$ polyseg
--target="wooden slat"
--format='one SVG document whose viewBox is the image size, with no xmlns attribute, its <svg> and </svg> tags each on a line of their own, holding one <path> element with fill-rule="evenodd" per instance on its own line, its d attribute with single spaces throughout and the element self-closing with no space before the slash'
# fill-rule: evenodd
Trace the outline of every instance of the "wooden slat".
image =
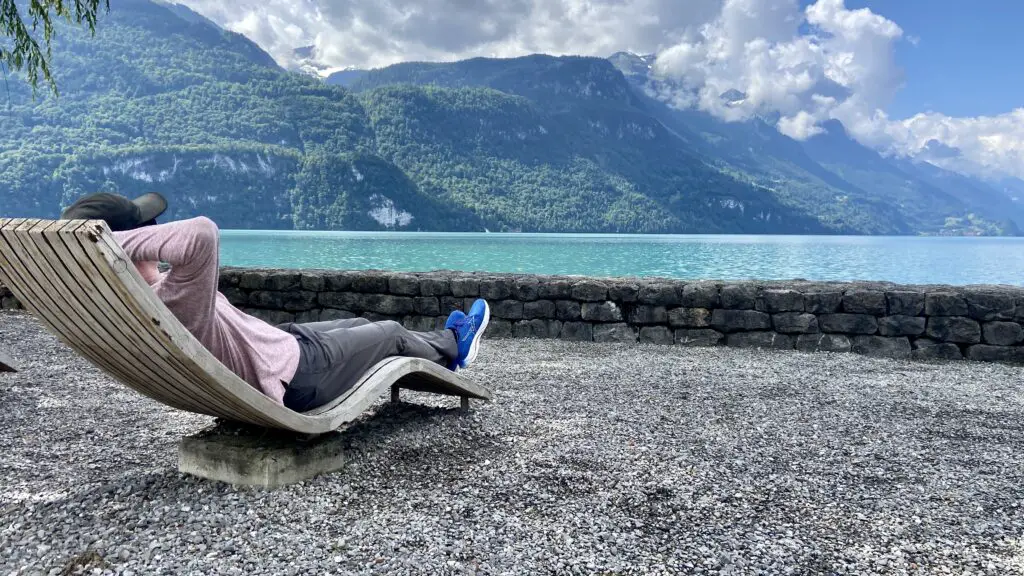
<svg viewBox="0 0 1024 576">
<path fill-rule="evenodd" d="M 193 406 L 191 411 L 200 411 L 213 415 L 263 426 L 279 426 L 273 418 L 261 413 L 251 413 L 246 409 L 245 402 L 224 386 L 224 382 L 215 378 L 192 358 L 169 333 L 175 326 L 183 332 L 188 333 L 177 319 L 158 301 L 152 291 L 133 267 L 107 266 L 106 248 L 101 238 L 94 250 L 90 250 L 89 254 L 106 286 L 110 287 L 114 297 L 126 303 L 134 316 L 141 318 L 150 335 L 166 349 L 172 352 L 178 370 L 189 375 L 189 380 L 181 385 L 186 395 L 200 393 L 211 394 L 223 400 L 212 407 Z M 134 284 L 130 288 L 124 284 L 125 280 L 121 278 L 122 273 Z M 144 301 L 150 301 L 152 310 L 147 310 Z M 151 315 L 151 311 L 156 311 L 159 315 Z M 245 382 L 238 379 L 244 386 L 249 387 Z M 197 344 L 199 349 L 206 350 Z"/>
<path fill-rule="evenodd" d="M 101 320 L 106 328 L 127 345 L 148 352 L 145 357 L 137 357 L 135 361 L 152 367 L 156 372 L 156 377 L 150 380 L 137 379 L 128 385 L 149 396 L 164 398 L 187 410 L 212 415 L 222 415 L 221 406 L 230 405 L 232 400 L 229 396 L 190 382 L 197 379 L 179 359 L 180 350 L 170 349 L 152 335 L 152 322 L 146 318 L 141 318 L 130 310 L 127 302 L 121 299 L 117 295 L 103 279 L 102 273 L 87 256 L 88 251 L 96 251 L 95 247 L 80 244 L 78 237 L 63 232 L 59 226 L 56 230 L 50 229 L 43 233 L 67 268 L 70 276 L 77 282 L 80 293 L 88 300 L 87 305 L 101 312 Z"/>
<path fill-rule="evenodd" d="M 136 322 L 123 312 L 123 306 L 103 300 L 102 294 L 104 283 L 97 280 L 95 273 L 84 265 L 79 255 L 75 254 L 75 237 L 70 233 L 83 223 L 59 221 L 43 230 L 43 238 L 67 274 L 67 283 L 82 306 L 92 311 L 100 326 L 111 337 L 131 352 L 130 359 L 133 367 L 144 361 L 135 343 L 125 339 L 125 335 L 133 334 L 136 330 Z M 188 409 L 188 403 L 177 394 L 178 389 L 173 380 L 168 381 L 169 374 L 165 368 L 150 361 L 145 363 L 146 372 L 124 383 L 139 392 L 157 400 L 182 409 Z M 151 386 L 140 386 L 141 381 Z M 76 252 L 81 252 L 80 246 Z"/>
<path fill-rule="evenodd" d="M 417 358 L 388 358 L 369 371 L 346 395 L 319 409 L 302 414 L 284 408 L 234 374 L 196 340 L 154 295 L 102 221 L 47 221 L 0 219 L 0 279 L 60 338 L 124 384 L 173 407 L 261 425 L 314 434 L 328 432 L 358 417 L 370 404 L 393 386 L 463 397 L 491 399 L 490 391 L 436 364 Z"/>
<path fill-rule="evenodd" d="M 62 304 L 54 299 L 53 291 L 45 286 L 45 276 L 40 271 L 31 267 L 37 263 L 27 256 L 21 242 L 19 232 L 26 224 L 27 220 L 19 219 L 0 230 L 0 238 L 3 242 L 2 248 L 4 269 L 10 277 L 5 280 L 9 287 L 30 310 L 56 333 L 64 343 L 74 348 L 112 375 L 119 378 L 130 378 L 129 374 L 122 372 L 118 366 L 111 364 L 105 359 L 90 352 L 99 345 L 91 341 L 81 328 L 86 323 L 78 310 Z"/>
<path fill-rule="evenodd" d="M 226 389 L 244 408 L 235 413 L 234 419 L 265 425 L 301 430 L 295 427 L 315 426 L 315 423 L 303 421 L 301 416 L 277 403 L 254 388 L 228 369 L 187 330 L 154 295 L 151 290 L 139 290 L 139 284 L 146 284 L 134 267 L 125 268 L 113 265 L 120 260 L 127 258 L 120 247 L 108 234 L 101 234 L 97 247 L 109 265 L 100 269 L 111 278 L 108 283 L 125 300 L 130 300 L 139 307 L 139 313 L 158 322 L 161 334 L 165 337 L 205 374 L 211 384 Z"/>
<path fill-rule="evenodd" d="M 14 268 L 13 252 L 0 233 L 0 279 L 14 294 L 20 301 L 27 299 L 25 290 L 22 286 L 20 272 Z M 46 318 L 39 314 L 34 302 L 22 302 L 23 306 L 38 317 L 42 322 L 52 329 L 53 325 L 49 324 Z M 4 224 L 14 228 L 24 221 L 24 217 L 17 219 L 3 219 Z M 63 339 L 62 335 L 58 333 L 57 337 Z M 0 226 L 1 234 L 4 226 Z"/>
<path fill-rule="evenodd" d="M 42 304 L 42 315 L 51 320 L 46 324 L 67 343 L 120 381 L 132 384 L 133 388 L 148 395 L 147 386 L 139 384 L 140 375 L 133 371 L 123 371 L 122 362 L 112 362 L 108 356 L 95 353 L 104 344 L 95 340 L 95 334 L 85 332 L 82 327 L 90 324 L 91 320 L 81 314 L 81 306 L 62 305 L 50 295 L 59 286 L 51 286 L 49 290 L 35 281 L 36 277 L 52 279 L 52 275 L 46 275 L 35 269 L 16 282 L 12 277 L 11 285 L 27 286 L 30 290 L 19 295 L 19 299 Z M 44 259 L 39 254 L 25 259 L 26 253 L 22 241 L 36 221 L 19 220 L 3 226 L 13 241 L 8 247 L 13 254 L 19 255 L 30 264 L 35 264 Z M 265 426 L 278 425 L 272 418 L 267 418 L 261 414 L 249 415 L 228 412 L 221 410 L 210 410 L 213 414 Z M 160 401 L 173 407 L 193 411 L 195 406 L 166 398 L 155 398 Z M 67 226 L 68 230 L 77 231 L 78 226 Z M 69 315 L 61 314 L 66 310 L 71 310 Z M 23 268 L 16 265 L 15 270 Z"/>
<path fill-rule="evenodd" d="M 421 358 L 401 357 L 393 357 L 382 361 L 368 371 L 367 375 L 347 394 L 333 402 L 307 413 L 329 419 L 329 429 L 335 429 L 357 418 L 379 397 L 390 390 L 392 385 L 396 385 L 400 388 L 409 388 L 410 381 L 429 381 L 434 384 L 423 391 L 490 400 L 491 396 L 489 391 L 434 363 Z"/>
<path fill-rule="evenodd" d="M 377 381 L 387 381 L 404 389 L 455 396 L 466 396 L 479 399 L 492 399 L 489 391 L 446 369 L 426 360 L 417 358 L 392 357 L 383 360 L 369 369 L 359 381 L 348 391 L 332 401 L 305 414 L 327 414 L 340 405 L 351 401 L 356 394 L 365 386 L 373 387 Z"/>
<path fill-rule="evenodd" d="M 123 328 L 113 324 L 108 320 L 106 307 L 90 301 L 82 285 L 78 283 L 73 270 L 69 270 L 67 266 L 74 266 L 75 262 L 66 262 L 58 257 L 43 235 L 44 230 L 53 222 L 38 222 L 27 229 L 19 228 L 23 233 L 17 238 L 29 256 L 31 263 L 47 283 L 50 296 L 65 308 L 77 312 L 82 323 L 76 326 L 85 339 L 78 345 L 91 356 L 100 358 L 103 363 L 116 367 L 117 372 L 125 376 L 117 378 L 127 384 L 142 379 L 162 381 L 164 372 L 159 365 L 153 366 L 143 360 L 137 343 L 125 340 Z M 165 397 L 157 396 L 154 398 L 175 407 L 181 407 L 182 400 L 173 396 L 174 386 L 167 385 L 166 390 L 173 395 Z"/>
</svg>

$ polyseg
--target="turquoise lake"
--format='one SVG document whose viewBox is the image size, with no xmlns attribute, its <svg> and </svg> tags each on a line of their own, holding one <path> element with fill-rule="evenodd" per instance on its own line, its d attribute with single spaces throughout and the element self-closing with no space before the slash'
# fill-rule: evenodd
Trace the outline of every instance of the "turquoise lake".
<svg viewBox="0 0 1024 576">
<path fill-rule="evenodd" d="M 701 235 L 627 235 L 333 232 L 223 230 L 221 234 L 221 264 L 231 266 L 287 268 L 382 269 L 402 271 L 450 270 L 605 276 L 626 276 L 732 280 L 747 279 L 871 280 L 907 283 L 1024 285 L 1024 238 L 877 237 Z"/>
</svg>

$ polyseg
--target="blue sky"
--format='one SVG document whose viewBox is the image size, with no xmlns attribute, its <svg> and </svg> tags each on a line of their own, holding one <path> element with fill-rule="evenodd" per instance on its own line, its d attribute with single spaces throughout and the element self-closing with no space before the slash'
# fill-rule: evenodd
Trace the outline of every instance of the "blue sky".
<svg viewBox="0 0 1024 576">
<path fill-rule="evenodd" d="M 952 116 L 998 115 L 1024 105 L 1024 1 L 997 0 L 848 0 L 846 4 L 849 9 L 866 8 L 897 23 L 907 36 L 920 39 L 916 46 L 907 41 L 896 44 L 896 62 L 905 71 L 905 84 L 887 110 L 893 118 L 905 118 L 919 112 L 933 111 Z M 802 0 L 803 6 L 812 3 Z"/>
</svg>

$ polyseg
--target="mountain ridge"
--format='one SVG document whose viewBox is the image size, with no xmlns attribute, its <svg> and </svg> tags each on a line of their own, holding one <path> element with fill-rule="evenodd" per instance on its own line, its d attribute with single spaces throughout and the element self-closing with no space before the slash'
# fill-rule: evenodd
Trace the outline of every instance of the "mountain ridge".
<svg viewBox="0 0 1024 576">
<path fill-rule="evenodd" d="M 34 102 L 25 83 L 14 80 L 7 115 L 0 117 L 0 199 L 7 215 L 52 217 L 79 195 L 100 189 L 125 193 L 158 188 L 171 198 L 172 219 L 205 213 L 226 227 L 379 230 L 469 230 L 563 232 L 867 234 L 968 233 L 1006 234 L 1020 231 L 962 207 L 973 194 L 1003 194 L 986 188 L 957 196 L 949 191 L 966 184 L 921 170 L 907 174 L 922 181 L 901 194 L 931 198 L 921 213 L 896 205 L 812 158 L 805 146 L 785 137 L 766 121 L 728 125 L 696 111 L 673 109 L 643 90 L 643 77 L 624 74 L 612 59 L 539 55 L 504 59 L 477 58 L 451 63 L 406 63 L 371 71 L 347 71 L 348 89 L 304 71 L 286 71 L 250 39 L 219 28 L 191 10 L 146 0 L 125 0 L 100 23 L 96 37 L 62 27 L 53 53 L 62 99 Z M 643 59 L 634 71 L 651 70 Z"/>
<path fill-rule="evenodd" d="M 783 151 L 785 159 L 823 179 L 830 186 L 843 191 L 851 191 L 850 186 L 864 193 L 891 199 L 894 189 L 891 182 L 879 195 L 865 185 L 865 179 L 844 177 L 842 173 L 854 168 L 869 172 L 900 174 L 902 170 L 899 160 L 882 157 L 880 153 L 857 142 L 849 135 L 840 121 L 832 119 L 823 124 L 824 133 L 800 142 L 781 134 L 771 125 L 773 146 L 760 152 L 772 157 Z M 994 208 L 970 202 L 970 198 L 950 193 L 927 182 L 918 182 L 919 198 L 925 201 L 941 200 L 949 210 L 958 202 L 963 203 L 961 217 L 967 217 L 973 211 L 986 211 L 994 218 L 1005 217 L 1011 221 L 1004 223 L 1012 234 L 1019 234 L 1024 225 L 1024 203 L 1014 202 L 1006 203 L 1007 196 L 980 179 L 957 173 L 929 164 L 932 170 L 958 176 L 959 182 L 966 183 L 988 199 L 997 199 L 1000 207 Z M 664 82 L 650 75 L 654 55 L 642 56 L 619 52 L 609 58 L 633 83 L 638 90 L 653 95 L 664 89 Z M 709 114 L 691 110 L 673 110 L 677 114 L 688 119 L 688 124 L 699 123 L 713 133 L 719 134 L 732 129 L 731 139 L 739 139 L 743 133 L 757 132 L 760 126 L 770 127 L 766 119 L 755 117 L 747 121 L 727 123 L 713 118 Z M 722 94 L 724 98 L 746 97 L 737 90 L 728 90 Z M 809 166 L 800 156 L 809 156 L 817 166 Z M 902 174 L 913 179 L 918 178 L 913 174 Z M 1009 214 L 1000 211 L 1009 208 Z M 821 173 L 823 167 L 829 174 Z M 841 147 L 842 154 L 835 150 Z M 796 154 L 796 147 L 802 151 Z M 937 224 L 933 217 L 931 224 Z M 866 170 L 865 165 L 872 165 Z"/>
</svg>

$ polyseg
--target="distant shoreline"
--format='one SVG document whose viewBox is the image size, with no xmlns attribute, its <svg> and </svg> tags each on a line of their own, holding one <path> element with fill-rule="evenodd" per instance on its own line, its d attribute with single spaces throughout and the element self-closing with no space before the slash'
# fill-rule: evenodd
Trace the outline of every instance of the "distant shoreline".
<svg viewBox="0 0 1024 576">
<path fill-rule="evenodd" d="M 782 280 L 801 278 L 824 281 L 885 281 L 903 284 L 994 284 L 1021 285 L 1024 281 L 1024 238 L 883 236 L 697 235 L 427 232 L 297 231 L 224 230 L 221 236 L 221 263 L 228 266 L 284 268 L 370 269 L 402 271 L 456 270 L 549 275 L 566 274 L 605 277 L 664 277 L 685 280 L 714 278 L 730 281 L 757 279 Z"/>
<path fill-rule="evenodd" d="M 582 238 L 632 238 L 653 239 L 660 238 L 681 239 L 758 238 L 762 237 L 775 238 L 817 238 L 854 239 L 876 238 L 881 239 L 936 239 L 1007 240 L 1024 242 L 1024 236 L 922 234 L 902 235 L 840 234 L 814 234 L 766 233 L 762 234 L 742 233 L 615 233 L 593 232 L 582 233 L 568 232 L 472 232 L 446 231 L 390 230 L 373 231 L 369 230 L 337 230 L 255 229 L 239 229 L 221 228 L 220 233 L 230 235 L 277 234 L 290 235 L 408 236 L 423 235 L 459 237 L 491 236 L 500 237 Z"/>
</svg>

